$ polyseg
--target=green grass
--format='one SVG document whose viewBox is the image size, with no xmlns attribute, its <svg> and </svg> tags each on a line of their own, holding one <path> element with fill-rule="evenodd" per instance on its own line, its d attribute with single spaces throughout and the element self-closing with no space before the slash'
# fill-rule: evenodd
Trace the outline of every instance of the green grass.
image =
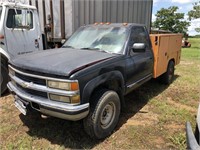
<svg viewBox="0 0 200 150">
<path fill-rule="evenodd" d="M 181 60 L 186 60 L 199 61 L 200 59 L 200 38 L 192 38 L 188 40 L 191 44 L 192 44 L 190 48 L 183 48 L 182 51 L 182 56 Z"/>
<path fill-rule="evenodd" d="M 170 141 L 175 145 L 179 147 L 178 148 L 181 150 L 185 150 L 186 149 L 185 144 L 186 146 L 186 141 L 185 134 L 181 133 L 177 133 L 174 135 L 169 137 Z"/>
<path fill-rule="evenodd" d="M 115 131 L 111 136 L 104 140 L 98 141 L 89 138 L 83 130 L 82 122 L 71 122 L 54 118 L 43 119 L 35 117 L 27 117 L 20 114 L 18 110 L 14 106 L 13 99 L 10 95 L 0 98 L 0 149 L 56 149 L 60 150 L 67 149 L 145 149 L 186 149 L 185 126 L 185 122 L 190 121 L 194 130 L 196 121 L 195 118 L 197 108 L 199 100 L 200 75 L 200 47 L 199 43 L 200 39 L 191 38 L 189 40 L 192 44 L 191 48 L 183 48 L 182 50 L 181 63 L 176 66 L 175 74 L 176 78 L 170 86 L 163 85 L 153 80 L 145 84 L 125 97 L 126 102 L 127 104 L 126 111 L 121 114 L 120 121 Z"/>
</svg>

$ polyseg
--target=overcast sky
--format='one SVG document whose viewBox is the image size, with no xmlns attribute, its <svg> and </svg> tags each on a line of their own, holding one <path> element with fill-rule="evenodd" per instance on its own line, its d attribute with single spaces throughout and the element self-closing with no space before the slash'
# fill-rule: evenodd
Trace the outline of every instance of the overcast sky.
<svg viewBox="0 0 200 150">
<path fill-rule="evenodd" d="M 178 6 L 179 8 L 178 12 L 185 13 L 185 19 L 189 18 L 188 17 L 187 15 L 188 11 L 192 10 L 193 6 L 193 3 L 198 1 L 200 0 L 153 0 L 154 4 L 153 2 L 153 10 L 152 19 L 154 22 L 156 18 L 155 16 L 156 12 L 162 8 L 167 8 L 171 6 Z M 190 28 L 189 26 L 188 31 L 189 35 L 194 35 L 198 34 L 195 30 L 195 28 L 200 27 L 200 18 L 198 19 L 192 20 L 191 23 Z"/>
</svg>

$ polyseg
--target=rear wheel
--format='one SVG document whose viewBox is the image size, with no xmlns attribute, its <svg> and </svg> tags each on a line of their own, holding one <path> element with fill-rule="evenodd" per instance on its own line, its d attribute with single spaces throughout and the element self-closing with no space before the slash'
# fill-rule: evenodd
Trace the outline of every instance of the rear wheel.
<svg viewBox="0 0 200 150">
<path fill-rule="evenodd" d="M 167 84 L 167 85 L 171 84 L 174 78 L 174 62 L 172 61 L 170 61 L 168 65 L 167 71 L 161 76 L 161 79 L 162 83 Z"/>
<path fill-rule="evenodd" d="M 0 79 L 1 88 L 0 91 L 1 89 L 0 93 L 1 95 L 5 92 L 7 88 L 8 76 L 8 71 L 7 67 L 6 62 L 1 62 L 1 71 L 0 76 L 1 74 Z"/>
<path fill-rule="evenodd" d="M 120 101 L 118 94 L 114 91 L 108 91 L 104 90 L 95 94 L 92 98 L 92 100 L 94 100 L 91 105 L 91 109 L 89 115 L 83 121 L 85 130 L 88 135 L 93 138 L 100 139 L 104 138 L 111 134 L 118 122 L 121 108 Z"/>
</svg>

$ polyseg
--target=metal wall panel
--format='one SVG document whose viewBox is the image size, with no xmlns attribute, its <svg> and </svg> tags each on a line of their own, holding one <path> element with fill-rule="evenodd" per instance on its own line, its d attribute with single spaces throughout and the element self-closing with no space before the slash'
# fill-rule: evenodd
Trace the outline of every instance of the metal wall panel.
<svg viewBox="0 0 200 150">
<path fill-rule="evenodd" d="M 73 28 L 72 30 L 73 25 L 71 24 L 73 24 L 72 9 L 72 0 L 67 0 L 67 2 L 66 0 L 64 4 L 65 12 L 65 37 L 69 37 L 73 32 Z"/>
<path fill-rule="evenodd" d="M 75 30 L 80 26 L 84 25 L 85 24 L 90 24 L 96 22 L 107 22 L 118 23 L 122 22 L 137 23 L 145 24 L 146 25 L 148 29 L 150 29 L 152 6 L 153 0 L 73 0 L 73 17 L 75 17 L 73 24 L 73 29 Z M 88 15 L 89 12 L 89 17 Z"/>
<path fill-rule="evenodd" d="M 57 38 L 57 39 L 61 38 L 61 27 L 60 14 L 61 16 L 60 11 L 60 1 L 56 0 L 52 0 L 53 8 L 53 17 L 54 27 L 54 31 L 53 38 Z"/>
<path fill-rule="evenodd" d="M 133 23 L 141 23 L 146 25 L 149 30 L 150 28 L 152 9 L 153 0 L 28 0 L 32 3 L 29 4 L 36 6 L 38 8 L 39 16 L 41 24 L 41 30 L 44 31 L 44 26 L 49 23 L 48 19 L 48 15 L 50 15 L 52 19 L 52 25 L 53 29 L 52 34 L 52 38 L 60 39 L 69 37 L 77 28 L 83 25 L 88 24 L 92 24 L 95 22 L 103 22 L 120 23 L 124 22 Z M 65 12 L 60 12 L 63 10 Z"/>
<path fill-rule="evenodd" d="M 38 2 L 38 13 L 40 14 L 39 21 L 40 19 L 41 31 L 44 32 L 44 16 L 43 5 L 43 1 L 41 0 L 39 1 Z"/>
</svg>

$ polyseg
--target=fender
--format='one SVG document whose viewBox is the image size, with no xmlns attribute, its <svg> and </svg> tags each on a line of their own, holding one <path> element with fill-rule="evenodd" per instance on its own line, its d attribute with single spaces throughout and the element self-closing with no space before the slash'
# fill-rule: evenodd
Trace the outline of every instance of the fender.
<svg viewBox="0 0 200 150">
<path fill-rule="evenodd" d="M 2 55 L 7 58 L 9 60 L 10 60 L 10 56 L 9 55 L 5 50 L 0 47 L 0 54 L 4 54 Z"/>
<path fill-rule="evenodd" d="M 102 74 L 99 76 L 89 81 L 85 86 L 83 90 L 83 93 L 82 98 L 83 102 L 89 102 L 89 100 L 93 91 L 100 85 L 106 82 L 106 81 L 115 80 L 116 80 L 120 82 L 120 87 L 123 94 L 125 90 L 124 89 L 124 79 L 122 73 L 119 71 L 112 71 L 110 72 L 109 72 Z"/>
</svg>

